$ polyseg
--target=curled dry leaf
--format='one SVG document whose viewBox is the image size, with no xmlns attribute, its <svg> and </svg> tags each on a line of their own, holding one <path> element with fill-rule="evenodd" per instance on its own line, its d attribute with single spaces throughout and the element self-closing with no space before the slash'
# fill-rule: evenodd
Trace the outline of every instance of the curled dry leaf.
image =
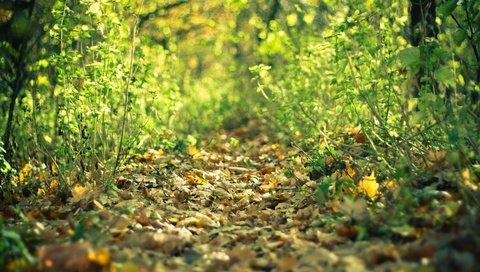
<svg viewBox="0 0 480 272">
<path fill-rule="evenodd" d="M 190 217 L 182 220 L 177 223 L 177 226 L 182 227 L 194 226 L 196 227 L 203 228 L 208 227 L 212 228 L 221 226 L 220 225 L 220 223 L 213 220 L 209 217 L 201 213 L 197 212 L 194 217 Z"/>
<path fill-rule="evenodd" d="M 78 202 L 85 198 L 86 194 L 90 192 L 92 192 L 93 189 L 91 184 L 86 184 L 84 187 L 78 184 L 71 190 L 72 196 L 71 202 L 74 203 Z"/>
</svg>

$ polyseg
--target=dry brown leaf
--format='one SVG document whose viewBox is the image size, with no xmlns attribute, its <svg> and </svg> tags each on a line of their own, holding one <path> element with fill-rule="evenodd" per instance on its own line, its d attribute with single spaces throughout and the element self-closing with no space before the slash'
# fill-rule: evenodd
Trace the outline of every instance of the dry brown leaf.
<svg viewBox="0 0 480 272">
<path fill-rule="evenodd" d="M 293 271 L 294 268 L 296 263 L 296 258 L 292 256 L 285 256 L 287 257 L 280 258 L 278 262 L 278 268 L 279 272 L 288 272 Z"/>
<path fill-rule="evenodd" d="M 190 217 L 182 220 L 177 223 L 177 226 L 182 227 L 194 226 L 196 227 L 203 228 L 208 227 L 212 228 L 220 226 L 219 222 L 217 222 L 213 220 L 209 217 L 201 213 L 197 212 L 194 217 Z"/>
<path fill-rule="evenodd" d="M 275 172 L 276 168 L 275 170 L 275 167 L 267 167 L 265 168 L 261 168 L 259 171 L 263 174 L 265 175 L 266 174 Z"/>
<path fill-rule="evenodd" d="M 109 228 L 110 232 L 116 234 L 124 233 L 131 224 L 130 220 L 129 219 L 126 215 L 121 215 L 114 219 Z"/>
<path fill-rule="evenodd" d="M 141 236 L 133 238 L 135 243 L 139 243 L 142 248 L 161 252 L 170 255 L 178 253 L 181 250 L 187 245 L 188 241 L 184 239 L 180 236 L 176 234 L 158 233 L 146 233 Z"/>
<path fill-rule="evenodd" d="M 149 221 L 149 219 L 145 211 L 146 210 L 141 210 L 139 213 L 138 217 L 137 218 L 137 222 L 141 224 L 143 226 L 149 226 L 151 225 Z"/>
<path fill-rule="evenodd" d="M 231 262 L 230 258 L 226 253 L 219 251 L 215 252 L 212 252 L 208 257 L 207 255 L 207 260 L 208 264 L 207 265 L 210 269 L 215 270 L 224 270 L 229 266 Z"/>
<path fill-rule="evenodd" d="M 76 243 L 71 245 L 49 246 L 43 247 L 39 249 L 37 254 L 39 261 L 39 269 L 47 271 L 111 271 L 110 262 L 110 256 L 108 252 L 102 249 L 95 248 L 88 243 Z"/>
<path fill-rule="evenodd" d="M 84 185 L 86 186 L 82 186 L 78 184 L 71 190 L 72 194 L 72 196 L 71 200 L 73 203 L 78 202 L 83 199 L 85 195 L 89 192 L 92 192 L 93 189 L 92 186 L 88 183 Z"/>
<path fill-rule="evenodd" d="M 359 226 L 355 225 L 351 226 L 347 225 L 343 225 L 338 227 L 337 227 L 336 231 L 339 236 L 346 237 L 350 239 L 355 239 L 357 236 L 360 229 Z"/>
<path fill-rule="evenodd" d="M 260 187 L 262 193 L 269 192 L 271 190 L 275 190 L 277 187 L 278 180 L 274 179 L 268 179 L 270 180 L 266 180 Z"/>
</svg>

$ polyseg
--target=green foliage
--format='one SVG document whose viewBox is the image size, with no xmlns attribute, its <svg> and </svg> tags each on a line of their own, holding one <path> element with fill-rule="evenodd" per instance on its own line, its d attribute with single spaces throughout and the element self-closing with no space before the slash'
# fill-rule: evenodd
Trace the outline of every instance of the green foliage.
<svg viewBox="0 0 480 272">
<path fill-rule="evenodd" d="M 7 181 L 11 179 L 16 173 L 15 169 L 13 168 L 12 167 L 8 161 L 4 158 L 5 151 L 3 147 L 3 143 L 0 143 L 0 180 L 3 181 Z"/>
<path fill-rule="evenodd" d="M 18 231 L 11 228 L 9 228 L 4 225 L 3 218 L 0 217 L 0 267 L 4 268 L 10 271 L 22 271 L 27 269 L 35 263 L 36 259 L 35 257 L 31 255 L 22 238 Z"/>
<path fill-rule="evenodd" d="M 48 30 L 42 38 L 45 54 L 37 55 L 38 59 L 31 66 L 32 79 L 26 86 L 30 91 L 21 97 L 19 110 L 15 111 L 17 126 L 25 128 L 15 135 L 16 141 L 24 143 L 16 152 L 16 161 L 31 159 L 46 163 L 49 167 L 54 164 L 60 166 L 58 170 L 65 185 L 85 180 L 84 172 L 93 172 L 96 164 L 111 161 L 118 148 L 119 138 L 123 112 L 123 94 L 128 84 L 129 96 L 127 118 L 127 133 L 124 150 L 119 151 L 124 155 L 131 153 L 136 149 L 142 149 L 145 145 L 160 144 L 163 135 L 171 126 L 170 121 L 179 109 L 179 86 L 176 78 L 172 76 L 175 69 L 175 55 L 160 46 L 150 46 L 145 43 L 148 37 L 138 36 L 132 45 L 132 32 L 135 27 L 134 16 L 142 7 L 133 5 L 128 1 L 104 1 L 100 3 L 89 1 L 57 1 L 50 7 L 52 16 L 43 18 L 44 27 Z M 136 48 L 133 62 L 133 73 L 131 79 L 129 61 L 132 46 Z"/>
<path fill-rule="evenodd" d="M 360 172 L 378 169 L 381 192 L 388 192 L 386 181 L 393 179 L 401 184 L 401 188 L 386 201 L 373 201 L 371 209 L 362 218 L 357 238 L 379 235 L 395 237 L 413 237 L 417 222 L 434 221 L 441 225 L 453 223 L 458 207 L 449 202 L 437 206 L 434 213 L 449 212 L 444 218 L 432 218 L 426 214 L 415 214 L 422 204 L 436 206 L 439 188 L 457 188 L 463 193 L 462 203 L 478 208 L 478 201 L 474 200 L 474 189 L 464 186 L 463 173 L 473 171 L 479 163 L 480 130 L 478 93 L 479 87 L 478 25 L 479 4 L 474 1 L 445 1 L 438 8 L 440 31 L 437 38 L 427 38 L 418 46 L 409 46 L 408 20 L 408 1 L 370 1 L 366 4 L 349 1 L 340 7 L 335 1 L 329 4 L 330 25 L 320 30 L 321 35 L 300 38 L 302 46 L 282 65 L 275 66 L 272 61 L 250 67 L 258 90 L 268 101 L 260 113 L 289 135 L 304 135 L 298 140 L 310 157 L 306 167 L 312 180 L 317 180 L 314 199 L 324 205 L 336 206 L 330 201 L 350 199 L 353 191 L 353 202 L 357 203 L 362 197 L 357 196 L 358 180 L 332 174 L 336 169 L 325 163 L 327 158 L 340 162 L 353 160 Z M 361 138 L 342 139 L 337 136 L 360 127 Z M 431 162 L 426 158 L 441 151 L 449 155 Z M 291 32 L 292 26 L 284 26 L 275 31 Z"/>
<path fill-rule="evenodd" d="M 400 2 L 390 3 L 373 1 L 368 8 L 350 2 L 347 9 L 336 10 L 330 27 L 324 31 L 322 39 L 310 39 L 292 61 L 281 67 L 259 65 L 251 68 L 258 83 L 258 90 L 270 100 L 270 107 L 276 111 L 272 116 L 270 108 L 264 111 L 273 120 L 277 120 L 286 131 L 300 131 L 308 137 L 330 138 L 325 133 L 329 131 L 340 132 L 357 125 L 362 126 L 362 132 L 366 134 L 371 151 L 370 160 L 384 163 L 393 172 L 399 154 L 408 158 L 413 164 L 412 154 L 423 154 L 430 149 L 443 149 L 462 150 L 470 154 L 469 159 L 479 160 L 473 151 L 478 149 L 478 121 L 473 110 L 469 113 L 467 108 L 478 108 L 478 104 L 469 97 L 468 93 L 475 93 L 478 82 L 471 80 L 467 83 L 463 79 L 474 76 L 468 66 L 462 66 L 454 57 L 470 59 L 470 52 L 460 52 L 454 41 L 447 38 L 448 33 L 459 43 L 466 34 L 464 29 L 455 30 L 455 25 L 445 23 L 438 40 L 429 40 L 418 47 L 407 46 L 404 30 L 408 21 L 406 3 Z M 421 71 L 420 94 L 415 96 L 411 78 Z M 476 5 L 470 3 L 464 7 L 474 9 Z M 446 12 L 450 14 L 454 11 L 450 6 Z M 447 9 L 444 4 L 439 9 Z"/>
</svg>

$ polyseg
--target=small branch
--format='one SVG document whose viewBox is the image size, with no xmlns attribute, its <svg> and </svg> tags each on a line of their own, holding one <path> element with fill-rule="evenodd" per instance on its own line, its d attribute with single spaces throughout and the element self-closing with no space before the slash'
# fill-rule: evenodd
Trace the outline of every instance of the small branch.
<svg viewBox="0 0 480 272">
<path fill-rule="evenodd" d="M 133 75 L 134 69 L 135 47 L 136 33 L 138 24 L 138 20 L 139 20 L 137 15 L 135 15 L 135 19 L 133 27 L 133 31 L 132 36 L 130 52 L 130 64 L 129 73 L 124 91 L 124 111 L 122 121 L 122 129 L 120 137 L 120 141 L 114 168 L 112 172 L 111 179 L 113 180 L 119 165 L 121 153 L 122 153 L 123 144 L 125 136 L 127 119 L 128 108 L 129 102 L 129 89 Z M 142 3 L 143 6 L 143 0 Z"/>
<path fill-rule="evenodd" d="M 403 144 L 418 136 L 423 134 L 425 132 L 439 125 L 441 125 L 439 124 L 445 120 L 439 120 L 439 122 L 434 123 L 422 130 L 410 136 L 411 137 L 404 138 L 395 144 L 390 146 L 384 150 L 385 152 L 390 150 Z"/>
<path fill-rule="evenodd" d="M 154 11 L 150 12 L 147 13 L 140 16 L 138 16 L 138 28 L 141 29 L 146 22 L 152 18 L 152 17 L 157 16 L 160 11 L 165 10 L 171 9 L 184 4 L 188 3 L 188 0 L 180 0 L 180 1 L 172 3 L 167 4 L 156 8 Z"/>
<path fill-rule="evenodd" d="M 475 32 L 471 23 L 470 13 L 469 12 L 467 7 L 465 7 L 465 11 L 467 18 L 468 25 L 470 30 L 470 39 L 471 45 L 473 49 L 477 64 L 477 82 L 479 82 L 480 80 L 480 57 L 476 44 L 474 40 Z"/>
<path fill-rule="evenodd" d="M 470 17 L 467 8 L 465 8 L 465 10 L 469 27 L 469 31 L 464 28 L 453 14 L 450 15 L 458 27 L 460 29 L 466 32 L 467 34 L 467 38 L 469 41 L 472 47 L 476 59 L 477 65 L 477 69 L 476 67 L 477 73 L 477 82 L 480 82 L 480 54 L 478 49 L 473 39 L 474 39 L 475 32 L 470 22 Z"/>
</svg>

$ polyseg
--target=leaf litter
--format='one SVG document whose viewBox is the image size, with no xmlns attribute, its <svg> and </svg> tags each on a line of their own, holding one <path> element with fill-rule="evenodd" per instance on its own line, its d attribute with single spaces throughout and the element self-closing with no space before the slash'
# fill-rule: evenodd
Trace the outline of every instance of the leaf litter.
<svg viewBox="0 0 480 272">
<path fill-rule="evenodd" d="M 6 270 L 84 271 L 327 271 L 419 271 L 448 270 L 452 268 L 474 271 L 478 266 L 479 246 L 478 235 L 473 231 L 465 231 L 454 235 L 434 227 L 461 211 L 462 206 L 445 192 L 435 192 L 434 200 L 443 198 L 445 205 L 438 204 L 436 210 L 420 205 L 415 212 L 422 212 L 415 225 L 408 222 L 396 225 L 389 222 L 388 213 L 376 212 L 392 198 L 402 193 L 396 180 L 379 181 L 374 171 L 364 175 L 347 160 L 338 162 L 332 157 L 325 159 L 325 170 L 310 170 L 302 151 L 295 147 L 277 142 L 264 132 L 249 127 L 229 132 L 223 132 L 215 138 L 215 144 L 204 147 L 190 146 L 185 153 L 150 149 L 146 154 L 132 157 L 115 178 L 117 190 L 104 191 L 102 187 L 88 183 L 74 186 L 65 205 L 48 194 L 21 198 L 17 207 L 7 206 L 1 210 L 6 225 L 14 227 L 25 239 L 29 250 L 36 258 L 36 263 L 23 266 L 11 259 Z M 20 173 L 19 180 L 23 180 L 32 172 L 29 164 Z M 470 179 L 467 169 L 462 175 L 470 187 L 478 185 Z M 391 236 L 385 237 L 384 227 L 389 229 Z M 323 176 L 322 182 L 316 181 L 313 176 Z M 357 143 L 363 143 L 364 139 L 358 136 Z M 311 171 L 325 171 L 313 175 Z"/>
</svg>

